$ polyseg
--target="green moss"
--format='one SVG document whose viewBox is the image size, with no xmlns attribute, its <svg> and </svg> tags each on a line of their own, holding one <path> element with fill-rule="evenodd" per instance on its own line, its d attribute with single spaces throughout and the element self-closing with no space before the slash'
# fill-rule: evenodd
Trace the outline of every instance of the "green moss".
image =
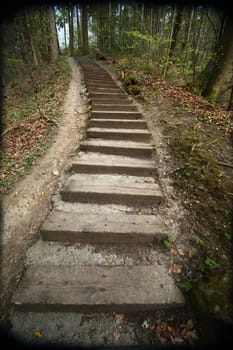
<svg viewBox="0 0 233 350">
<path fill-rule="evenodd" d="M 225 271 L 208 277 L 208 279 L 199 281 L 199 282 L 194 284 L 190 295 L 192 304 L 199 313 L 205 314 L 205 316 L 220 318 L 226 320 L 228 320 L 233 311 L 233 307 L 231 298 L 232 282 L 233 275 L 231 271 Z"/>
<path fill-rule="evenodd" d="M 218 96 L 218 95 L 217 91 L 212 91 L 211 94 L 208 95 L 207 98 L 211 103 L 215 104 L 217 100 Z"/>
<path fill-rule="evenodd" d="M 218 161 L 216 147 L 216 142 L 219 138 L 221 134 L 216 134 L 214 126 L 211 126 L 209 131 L 205 124 L 200 124 L 200 128 L 195 127 L 194 123 L 184 128 L 184 124 L 172 129 L 173 123 L 169 126 L 165 127 L 170 136 L 170 150 L 177 164 L 177 168 L 173 174 L 174 184 L 178 191 L 181 191 L 185 199 L 184 206 L 191 211 L 191 215 L 195 218 L 198 226 L 207 238 L 205 247 L 207 256 L 211 251 L 211 256 L 222 265 L 227 262 L 222 261 L 222 255 L 230 256 L 230 245 L 225 233 L 231 231 L 231 213 L 229 209 L 231 206 L 229 193 L 232 193 L 232 183 L 231 179 L 223 169 L 219 166 Z M 176 124 L 176 120 L 172 122 Z"/>
<path fill-rule="evenodd" d="M 202 195 L 204 200 L 207 194 L 211 195 L 212 198 L 224 198 L 229 191 L 230 183 L 229 179 L 223 175 L 220 169 L 216 155 L 211 149 L 208 138 L 204 133 L 204 130 L 198 131 L 188 130 L 182 132 L 180 127 L 179 130 L 173 138 L 170 146 L 172 152 L 180 162 L 182 165 L 176 174 L 179 177 L 174 181 L 185 189 L 191 184 L 193 189 L 193 194 Z M 200 192 L 200 188 L 204 189 L 204 191 Z"/>
</svg>

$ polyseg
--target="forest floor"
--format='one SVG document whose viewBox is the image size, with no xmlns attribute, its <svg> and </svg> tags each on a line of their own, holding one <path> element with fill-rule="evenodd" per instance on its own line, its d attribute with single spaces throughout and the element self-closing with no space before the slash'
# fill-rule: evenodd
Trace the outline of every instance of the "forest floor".
<svg viewBox="0 0 233 350">
<path fill-rule="evenodd" d="M 4 326 L 8 319 L 10 300 L 24 269 L 24 263 L 26 252 L 38 239 L 38 233 L 39 227 L 51 208 L 51 197 L 59 186 L 60 180 L 71 163 L 71 156 L 75 154 L 85 130 L 86 110 L 81 100 L 81 76 L 74 59 L 69 59 L 69 64 L 63 60 L 47 67 L 40 67 L 34 74 L 34 78 L 39 86 L 37 102 L 35 105 L 35 96 L 31 92 L 31 79 L 26 79 L 16 85 L 9 87 L 5 90 L 4 117 L 5 130 L 3 134 L 1 158 L 2 167 L 1 172 L 2 214 L 1 257 L 1 264 L 0 323 Z M 43 111 L 42 116 L 39 110 Z"/>
<path fill-rule="evenodd" d="M 233 174 L 233 118 L 232 113 L 212 104 L 204 98 L 191 93 L 182 87 L 171 84 L 164 79 L 151 73 L 142 72 L 139 68 L 129 68 L 124 60 L 110 60 L 110 65 L 103 64 L 121 80 L 127 92 L 133 96 L 138 102 L 138 107 L 146 119 L 152 133 L 157 141 L 153 147 L 159 158 L 158 168 L 162 182 L 170 184 L 174 191 L 169 199 L 168 207 L 174 206 L 177 201 L 185 215 L 171 218 L 179 223 L 181 235 L 177 237 L 175 241 L 164 241 L 167 248 L 167 257 L 170 262 L 170 272 L 174 277 L 177 283 L 185 293 L 199 321 L 199 334 L 208 339 L 208 334 L 214 334 L 216 325 L 220 326 L 214 336 L 216 343 L 221 328 L 225 335 L 229 326 L 232 332 L 233 320 L 233 298 L 232 242 Z"/>
<path fill-rule="evenodd" d="M 214 336 L 218 342 L 218 331 L 215 320 L 221 320 L 225 328 L 232 325 L 232 307 L 231 294 L 232 290 L 231 249 L 232 234 L 231 227 L 231 207 L 233 192 L 233 155 L 231 141 L 232 123 L 230 113 L 212 105 L 202 98 L 187 92 L 184 88 L 171 85 L 159 77 L 136 70 L 125 69 L 121 61 L 115 62 L 101 62 L 114 76 L 123 77 L 122 82 L 127 90 L 135 99 L 136 104 L 147 120 L 149 128 L 157 142 L 153 146 L 158 158 L 158 167 L 160 178 L 173 188 L 168 199 L 166 210 L 181 206 L 182 213 L 175 215 L 170 219 L 179 225 L 181 234 L 173 241 L 165 240 L 164 247 L 169 271 L 185 294 L 189 303 L 197 312 L 198 323 L 195 327 L 200 337 L 208 344 L 208 334 Z M 38 228 L 49 211 L 51 198 L 53 194 L 59 186 L 59 181 L 70 165 L 72 156 L 77 150 L 80 141 L 84 133 L 88 108 L 77 91 L 82 91 L 80 74 L 74 62 L 71 58 L 70 63 L 73 76 L 63 105 L 65 91 L 67 91 L 69 76 L 68 70 L 55 65 L 48 71 L 46 80 L 39 74 L 36 81 L 41 83 L 39 97 L 31 99 L 34 107 L 29 103 L 22 109 L 23 104 L 16 92 L 17 86 L 13 86 L 5 92 L 5 99 L 3 141 L 4 150 L 1 154 L 2 167 L 1 180 L 2 204 L 4 218 L 3 233 L 1 241 L 2 265 L 1 310 L 3 326 L 8 317 L 10 299 L 24 268 L 24 261 L 27 249 L 38 239 Z M 163 322 L 160 330 L 164 341 L 169 345 L 174 328 Z M 151 336 L 148 327 L 144 327 L 144 332 Z M 193 326 L 192 320 L 183 329 Z M 182 329 L 179 324 L 179 336 Z"/>
</svg>

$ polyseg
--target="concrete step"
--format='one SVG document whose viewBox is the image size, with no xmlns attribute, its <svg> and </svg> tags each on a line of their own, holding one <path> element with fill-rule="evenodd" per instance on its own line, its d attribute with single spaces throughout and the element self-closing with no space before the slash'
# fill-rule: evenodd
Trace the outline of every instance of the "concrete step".
<svg viewBox="0 0 233 350">
<path fill-rule="evenodd" d="M 93 93 L 89 93 L 90 97 L 93 98 L 101 98 L 118 99 L 128 99 L 128 95 L 124 94 L 123 92 L 119 93 L 106 93 L 97 92 Z"/>
<path fill-rule="evenodd" d="M 102 93 L 107 94 L 112 93 L 116 94 L 114 93 L 123 93 L 121 89 L 114 87 L 110 87 L 104 88 L 102 87 L 100 88 L 88 86 L 88 92 L 89 94 L 96 93 Z"/>
<path fill-rule="evenodd" d="M 129 120 L 133 119 L 133 120 L 137 119 L 141 119 L 142 117 L 141 113 L 137 112 L 121 111 L 92 111 L 91 114 L 91 118 L 93 118 L 98 119 L 96 118 L 105 119 L 121 119 L 121 118 L 126 120 L 127 119 Z"/>
<path fill-rule="evenodd" d="M 96 90 L 98 92 L 107 92 L 105 93 L 112 92 L 123 92 L 123 90 L 119 88 L 116 84 L 113 83 L 113 84 L 106 86 L 101 84 L 87 84 L 88 91 L 89 90 Z"/>
<path fill-rule="evenodd" d="M 116 87 L 116 84 L 110 76 L 100 76 L 102 75 L 96 76 L 96 75 L 94 76 L 86 77 L 85 79 L 85 83 L 88 84 L 90 83 L 103 84 L 101 83 L 106 84 L 115 84 Z"/>
<path fill-rule="evenodd" d="M 122 140 L 141 141 L 150 142 L 151 136 L 151 134 L 147 131 L 149 130 L 135 129 L 111 128 L 102 128 L 92 127 L 87 129 L 86 134 L 88 138 L 101 138 L 113 140 Z"/>
<path fill-rule="evenodd" d="M 96 70 L 84 70 L 85 77 L 88 78 L 94 78 L 105 77 L 109 79 L 112 79 L 111 75 L 105 70 L 101 68 L 102 69 Z"/>
<path fill-rule="evenodd" d="M 71 212 L 53 210 L 43 224 L 40 230 L 41 239 L 48 241 L 77 242 L 93 244 L 110 243 L 117 244 L 121 243 L 144 244 L 159 242 L 168 237 L 168 228 L 158 217 L 151 215 L 108 214 L 102 215 L 101 214 L 91 215 L 91 221 L 89 214 L 81 214 L 75 215 Z"/>
<path fill-rule="evenodd" d="M 80 149 L 84 151 L 99 152 L 105 154 L 120 155 L 131 156 L 139 158 L 151 158 L 152 154 L 152 148 L 150 144 L 139 142 L 115 140 L 97 139 L 90 139 L 83 141 L 80 145 Z"/>
<path fill-rule="evenodd" d="M 152 311 L 159 308 L 184 306 L 184 299 L 180 291 L 170 276 L 157 269 L 153 266 L 61 266 L 46 265 L 42 266 L 29 266 L 24 275 L 20 283 L 12 300 L 14 306 L 14 310 L 41 312 L 107 312 Z"/>
<path fill-rule="evenodd" d="M 89 89 L 90 87 L 95 88 L 105 88 L 105 89 L 109 87 L 109 88 L 113 88 L 120 89 L 113 81 L 111 82 L 112 81 L 107 82 L 106 80 L 106 82 L 100 81 L 97 82 L 93 81 L 88 81 L 87 83 L 86 81 L 86 85 Z"/>
<path fill-rule="evenodd" d="M 132 111 L 130 112 L 135 111 L 135 112 L 137 111 L 137 107 L 133 105 L 128 105 L 126 101 L 126 105 L 124 101 L 123 99 L 122 104 L 114 104 L 114 100 L 112 100 L 112 104 L 94 104 L 92 107 L 93 110 L 96 111 Z"/>
<path fill-rule="evenodd" d="M 87 214 L 91 217 L 92 215 L 96 215 L 123 214 L 137 214 L 139 210 L 137 208 L 123 205 L 112 204 L 106 203 L 108 204 L 88 203 L 79 203 L 77 202 L 73 203 L 61 200 L 60 192 L 53 195 L 53 210 L 56 210 L 75 213 L 76 216 L 80 214 Z M 140 210 L 140 214 L 150 215 L 154 215 L 154 211 L 153 208 L 145 208 L 142 210 Z"/>
<path fill-rule="evenodd" d="M 113 81 L 113 79 L 110 74 L 103 70 L 100 72 L 84 72 L 85 76 L 85 79 L 88 80 L 93 80 L 91 79 L 95 80 L 95 79 L 97 80 L 102 78 L 108 80 L 106 79 Z"/>
<path fill-rule="evenodd" d="M 91 127 L 110 128 L 122 128 L 127 129 L 125 128 L 134 129 L 132 128 L 139 129 L 145 129 L 147 128 L 147 124 L 146 121 L 142 120 L 138 120 L 118 119 L 112 119 L 102 118 L 104 119 L 98 118 L 91 118 L 89 122 L 89 126 Z"/>
<path fill-rule="evenodd" d="M 113 104 L 113 100 L 108 98 L 92 98 L 91 101 L 92 105 L 99 105 L 103 104 L 105 105 L 109 105 Z M 124 99 L 124 105 L 132 105 L 132 100 L 128 99 Z M 118 104 L 121 105 L 122 103 L 122 99 L 114 99 L 114 105 Z"/>
<path fill-rule="evenodd" d="M 92 87 L 102 88 L 100 87 L 105 88 L 110 87 L 117 88 L 121 88 L 111 79 L 107 79 L 103 80 L 101 79 L 97 80 L 93 80 L 89 79 L 90 80 L 85 81 L 87 87 L 94 86 Z"/>
<path fill-rule="evenodd" d="M 163 196 L 159 186 L 155 181 L 154 178 L 149 178 L 120 175 L 87 174 L 76 174 L 69 177 L 62 190 L 61 191 L 61 196 L 62 200 L 72 202 L 93 203 L 104 204 L 109 203 L 143 207 L 158 206 L 163 200 Z"/>
<path fill-rule="evenodd" d="M 91 67 L 83 67 L 86 77 L 87 76 L 104 75 L 111 77 L 108 71 L 104 69 L 98 65 L 97 65 L 93 68 L 94 67 L 89 68 Z"/>
<path fill-rule="evenodd" d="M 155 167 L 155 162 L 152 160 L 144 160 L 136 158 L 117 155 L 108 155 L 99 153 L 91 152 L 84 153 L 80 152 L 79 156 L 73 160 L 72 168 L 76 173 L 109 174 L 123 174 L 137 176 L 153 176 L 158 174 Z"/>
<path fill-rule="evenodd" d="M 120 87 L 119 87 L 113 82 L 108 82 L 110 83 L 105 82 L 101 82 L 101 84 L 98 82 L 93 82 L 89 81 L 91 82 L 86 83 L 87 88 L 90 89 L 88 88 L 105 89 L 109 88 L 112 89 L 116 89 L 116 88 L 121 90 Z"/>
</svg>

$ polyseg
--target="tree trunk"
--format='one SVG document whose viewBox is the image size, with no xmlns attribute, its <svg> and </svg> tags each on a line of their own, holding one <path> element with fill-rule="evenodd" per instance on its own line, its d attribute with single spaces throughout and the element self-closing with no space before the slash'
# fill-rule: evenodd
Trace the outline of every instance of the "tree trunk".
<svg viewBox="0 0 233 350">
<path fill-rule="evenodd" d="M 48 8 L 48 15 L 50 30 L 50 61 L 54 61 L 58 58 L 59 52 L 58 41 L 56 27 L 55 22 L 55 18 L 54 11 L 51 5 Z"/>
<path fill-rule="evenodd" d="M 79 16 L 79 6 L 77 3 L 76 8 L 77 24 L 77 28 L 78 44 L 78 48 L 80 51 L 81 46 L 82 48 L 81 33 L 80 19 Z"/>
<path fill-rule="evenodd" d="M 73 19 L 74 15 L 73 6 L 71 2 L 70 8 L 68 10 L 68 14 L 69 30 L 69 46 L 70 56 L 73 57 L 74 55 L 74 32 Z"/>
<path fill-rule="evenodd" d="M 227 108 L 230 112 L 231 111 L 233 106 L 233 86 L 232 84 L 231 89 L 230 96 Z"/>
<path fill-rule="evenodd" d="M 110 54 L 111 52 L 111 47 L 112 31 L 112 9 L 111 0 L 109 0 L 109 8 L 108 15 L 109 19 L 108 28 L 108 50 Z"/>
<path fill-rule="evenodd" d="M 204 19 L 203 14 L 199 20 L 200 22 L 199 29 L 195 32 L 197 32 L 197 34 L 193 49 L 191 61 L 192 75 L 192 85 L 194 88 L 196 84 L 197 68 L 199 56 L 198 50 L 199 51 L 200 40 L 203 35 L 203 29 Z"/>
<path fill-rule="evenodd" d="M 83 55 L 87 55 L 89 53 L 88 36 L 88 14 L 87 5 L 82 3 L 81 7 L 82 11 L 82 38 L 83 48 L 82 46 L 83 51 Z"/>
<path fill-rule="evenodd" d="M 141 16 L 140 23 L 141 21 L 140 25 L 140 29 L 141 33 L 143 33 L 144 19 L 144 3 L 142 3 L 141 8 Z"/>
<path fill-rule="evenodd" d="M 175 47 L 176 49 L 178 35 L 181 28 L 182 16 L 182 12 L 180 7 L 178 7 L 177 10 L 175 17 L 174 24 L 173 32 L 172 35 L 170 48 L 169 53 L 169 59 L 173 61 L 174 64 L 175 58 L 174 60 L 175 54 Z"/>
<path fill-rule="evenodd" d="M 192 25 L 194 13 L 194 9 L 192 8 L 190 8 L 187 17 L 186 24 L 187 22 L 185 30 L 186 31 L 186 35 L 184 40 L 182 44 L 182 50 L 185 50 L 187 47 L 190 40 L 190 37 Z M 185 56 L 186 59 L 187 54 L 187 50 Z"/>
<path fill-rule="evenodd" d="M 233 28 L 233 22 L 229 16 L 226 20 L 223 32 L 218 44 L 218 48 L 216 54 L 215 59 L 208 64 L 207 69 L 204 73 L 208 78 L 207 82 L 206 87 L 203 93 L 203 96 L 210 98 L 215 101 L 219 93 L 224 80 L 232 62 L 233 52 L 233 42 L 232 38 Z"/>
<path fill-rule="evenodd" d="M 21 56 L 23 61 L 26 66 L 30 65 L 31 66 L 37 66 L 39 63 L 39 61 L 33 40 L 31 30 L 31 20 L 30 16 L 27 12 L 26 9 L 17 19 L 16 23 L 17 27 L 17 31 L 19 39 L 19 47 Z"/>
<path fill-rule="evenodd" d="M 67 50 L 67 45 L 66 30 L 66 20 L 64 16 L 63 22 L 64 28 L 63 26 L 64 30 L 64 40 L 65 50 Z"/>
</svg>

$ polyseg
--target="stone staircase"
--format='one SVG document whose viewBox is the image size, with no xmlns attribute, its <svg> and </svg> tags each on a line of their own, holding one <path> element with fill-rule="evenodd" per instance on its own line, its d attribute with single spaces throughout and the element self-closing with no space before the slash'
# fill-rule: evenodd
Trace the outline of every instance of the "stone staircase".
<svg viewBox="0 0 233 350">
<path fill-rule="evenodd" d="M 155 215 L 151 208 L 157 208 L 164 200 L 156 169 L 156 164 L 152 157 L 151 135 L 141 114 L 126 94 L 100 65 L 86 58 L 80 58 L 79 62 L 83 69 L 87 90 L 91 99 L 91 110 L 85 140 L 81 143 L 80 151 L 72 163 L 73 174 L 70 174 L 60 192 L 58 202 L 41 226 L 41 239 L 47 244 L 53 242 L 96 244 L 110 244 L 111 249 L 120 245 L 137 245 L 156 244 L 169 236 L 169 227 L 164 224 L 159 215 Z M 130 266 L 106 265 L 102 266 L 94 265 L 60 265 L 46 264 L 42 263 L 38 266 L 32 265 L 27 268 L 12 299 L 13 312 L 76 312 L 81 313 L 104 312 L 151 311 L 161 308 L 184 307 L 184 299 L 173 279 L 168 275 L 164 266 L 144 265 Z M 144 209 L 149 214 L 143 214 Z M 113 212 L 108 209 L 114 207 Z"/>
</svg>

